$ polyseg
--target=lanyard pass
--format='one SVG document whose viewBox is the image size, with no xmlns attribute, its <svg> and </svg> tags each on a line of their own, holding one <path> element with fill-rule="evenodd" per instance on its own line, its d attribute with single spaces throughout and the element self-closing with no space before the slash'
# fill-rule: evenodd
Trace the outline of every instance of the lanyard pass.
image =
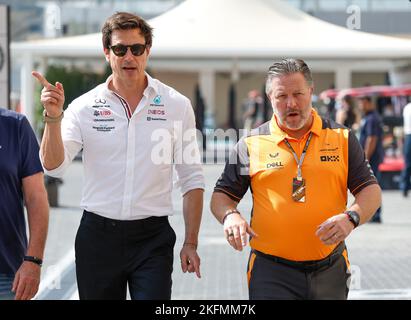
<svg viewBox="0 0 411 320">
<path fill-rule="evenodd" d="M 298 178 L 293 178 L 292 193 L 292 199 L 296 202 L 304 203 L 306 198 L 306 190 L 305 179 L 304 179 L 301 177 L 296 177 Z"/>
<path fill-rule="evenodd" d="M 298 157 L 291 145 L 286 138 L 285 141 L 286 144 L 292 153 L 297 164 L 297 177 L 293 178 L 292 187 L 292 199 L 296 202 L 304 203 L 306 199 L 306 183 L 302 176 L 302 172 L 301 168 L 312 136 L 312 132 L 311 131 L 308 137 L 300 159 Z"/>
</svg>

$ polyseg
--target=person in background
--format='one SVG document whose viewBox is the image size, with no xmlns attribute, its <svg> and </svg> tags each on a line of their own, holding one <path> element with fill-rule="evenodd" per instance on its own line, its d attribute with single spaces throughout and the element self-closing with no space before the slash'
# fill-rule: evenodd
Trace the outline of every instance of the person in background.
<svg viewBox="0 0 411 320">
<path fill-rule="evenodd" d="M 263 121 L 264 101 L 260 94 L 259 90 L 252 90 L 248 92 L 248 97 L 245 101 L 243 107 L 244 111 L 243 116 L 244 125 L 244 129 L 248 132 L 252 129 L 262 124 Z"/>
<path fill-rule="evenodd" d="M 365 153 L 367 159 L 377 180 L 381 180 L 380 176 L 379 165 L 383 162 L 384 156 L 384 151 L 382 143 L 383 133 L 383 124 L 381 118 L 376 109 L 375 105 L 374 105 L 370 96 L 359 97 L 359 105 L 360 109 L 363 113 L 360 130 L 360 143 Z M 371 222 L 380 223 L 382 222 L 382 210 L 380 206 L 377 210 L 371 220 Z"/>
<path fill-rule="evenodd" d="M 23 300 L 28 300 L 34 297 L 38 290 L 40 281 L 41 269 L 48 229 L 49 209 L 44 181 L 43 171 L 39 157 L 39 146 L 34 133 L 26 117 L 13 111 L 0 108 L 0 300 L 10 299 Z M 24 205 L 26 205 L 29 231 L 29 236 L 27 241 Z"/>
<path fill-rule="evenodd" d="M 345 95 L 341 100 L 341 105 L 337 112 L 336 117 L 336 122 L 345 126 L 348 128 L 353 129 L 355 133 L 359 129 L 360 117 L 355 107 L 354 101 L 352 97 L 348 95 Z"/>
<path fill-rule="evenodd" d="M 410 188 L 411 166 L 411 101 L 403 108 L 403 120 L 404 142 L 404 147 L 403 151 L 404 159 L 404 168 L 402 172 L 401 179 L 401 187 L 403 196 L 406 197 L 408 196 L 408 192 Z"/>
</svg>

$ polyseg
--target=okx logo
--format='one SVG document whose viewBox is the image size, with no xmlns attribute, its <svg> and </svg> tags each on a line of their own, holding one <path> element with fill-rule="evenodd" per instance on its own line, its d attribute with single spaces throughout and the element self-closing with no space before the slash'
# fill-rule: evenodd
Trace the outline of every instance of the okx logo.
<svg viewBox="0 0 411 320">
<path fill-rule="evenodd" d="M 322 162 L 339 162 L 339 157 L 338 155 L 336 156 L 332 156 L 334 155 L 328 156 L 328 155 L 326 156 L 320 156 L 321 163 Z"/>
</svg>

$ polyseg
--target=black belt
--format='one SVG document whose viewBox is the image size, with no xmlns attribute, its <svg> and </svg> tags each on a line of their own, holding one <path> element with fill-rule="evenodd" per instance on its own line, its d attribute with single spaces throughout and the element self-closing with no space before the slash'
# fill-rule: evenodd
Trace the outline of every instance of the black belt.
<svg viewBox="0 0 411 320">
<path fill-rule="evenodd" d="M 295 261 L 282 258 L 264 253 L 254 249 L 252 251 L 257 255 L 266 258 L 275 262 L 289 266 L 298 269 L 302 271 L 309 272 L 316 271 L 325 266 L 329 266 L 337 260 L 342 254 L 346 247 L 345 242 L 341 242 L 326 258 L 320 260 L 304 261 Z"/>
<path fill-rule="evenodd" d="M 107 218 L 86 210 L 83 210 L 83 216 L 86 220 L 98 225 L 103 226 L 107 226 L 119 228 L 131 228 L 129 229 L 149 227 L 151 225 L 163 224 L 168 223 L 168 216 L 161 216 L 159 217 L 155 216 L 151 216 L 147 218 L 135 220 L 119 220 L 115 219 Z"/>
</svg>

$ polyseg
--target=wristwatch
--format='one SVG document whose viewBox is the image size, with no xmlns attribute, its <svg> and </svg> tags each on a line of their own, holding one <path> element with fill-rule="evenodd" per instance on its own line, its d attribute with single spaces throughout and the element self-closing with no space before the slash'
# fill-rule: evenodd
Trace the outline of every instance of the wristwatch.
<svg viewBox="0 0 411 320">
<path fill-rule="evenodd" d="M 348 217 L 350 222 L 354 225 L 354 228 L 358 227 L 358 226 L 360 223 L 360 215 L 355 211 L 346 211 L 345 213 Z"/>
<path fill-rule="evenodd" d="M 48 123 L 55 123 L 59 122 L 63 119 L 64 115 L 64 111 L 60 112 L 62 113 L 57 117 L 50 117 L 47 113 L 46 109 L 44 109 L 43 112 L 43 122 Z"/>
</svg>

